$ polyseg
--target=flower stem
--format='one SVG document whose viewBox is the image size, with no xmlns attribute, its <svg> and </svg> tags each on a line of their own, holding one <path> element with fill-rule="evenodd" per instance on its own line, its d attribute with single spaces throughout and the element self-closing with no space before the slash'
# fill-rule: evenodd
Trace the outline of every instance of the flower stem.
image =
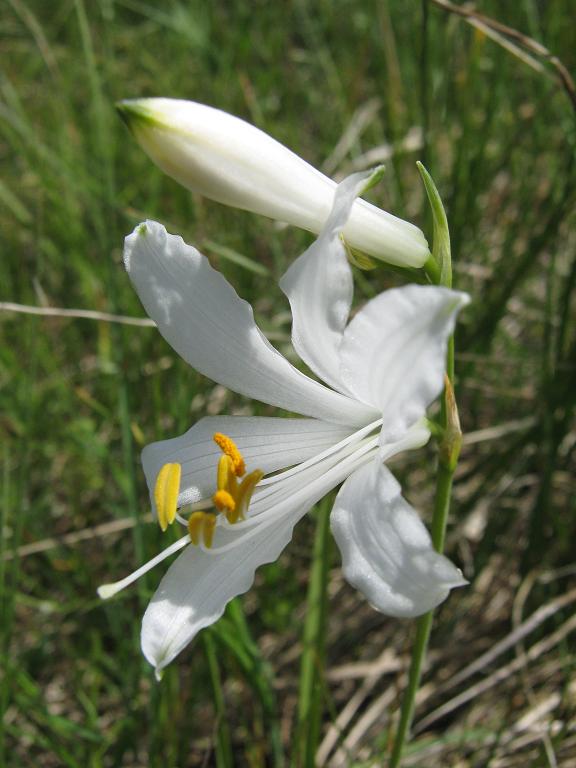
<svg viewBox="0 0 576 768">
<path fill-rule="evenodd" d="M 323 674 L 327 602 L 328 569 L 330 550 L 329 521 L 329 507 L 323 501 L 318 507 L 313 562 L 308 590 L 307 611 L 303 636 L 303 646 L 300 674 L 298 709 L 298 722 L 296 740 L 295 759 L 291 765 L 299 766 L 315 766 L 315 756 L 320 734 L 324 683 Z"/>
<path fill-rule="evenodd" d="M 396 733 L 389 768 L 396 768 L 400 766 L 402 754 L 410 729 L 414 713 L 416 696 L 420 683 L 422 668 L 426 654 L 432 626 L 434 612 L 431 611 L 419 618 L 409 673 L 408 684 L 403 699 L 400 719 Z M 452 452 L 451 447 L 443 451 L 447 446 L 440 444 L 440 458 L 437 476 L 436 493 L 431 535 L 434 547 L 440 553 L 443 549 L 449 512 L 453 477 L 457 459 Z M 452 388 L 448 378 L 446 400 L 450 399 Z M 449 460 L 444 460 L 443 456 L 452 456 Z M 444 410 L 449 414 L 449 407 L 445 406 Z"/>
<path fill-rule="evenodd" d="M 431 535 L 434 548 L 439 552 L 443 551 L 450 505 L 453 478 L 459 456 L 462 436 L 454 392 L 454 337 L 448 341 L 446 367 L 445 386 L 440 420 L 442 432 L 438 445 L 438 465 Z M 398 768 L 401 763 L 402 755 L 409 733 L 413 718 L 416 699 L 431 632 L 434 612 L 430 611 L 418 619 L 416 634 L 406 689 L 388 768 Z M 452 288 L 451 252 L 448 225 L 443 205 L 436 187 L 431 177 L 422 165 L 418 164 L 426 189 L 431 206 L 434 225 L 434 243 L 433 254 L 423 268 L 432 283 Z"/>
<path fill-rule="evenodd" d="M 415 701 L 420 682 L 422 665 L 425 657 L 432 626 L 433 616 L 433 610 L 418 619 L 416 636 L 412 656 L 407 688 L 403 699 L 400 720 L 396 732 L 392 754 L 390 759 L 389 768 L 397 768 L 400 764 L 404 747 L 412 721 L 415 705 Z"/>
<path fill-rule="evenodd" d="M 203 634 L 204 646 L 213 692 L 213 697 L 217 721 L 215 739 L 216 765 L 220 768 L 232 768 L 233 760 L 230 731 L 228 725 L 222 688 L 220 670 L 212 636 L 208 631 Z"/>
</svg>

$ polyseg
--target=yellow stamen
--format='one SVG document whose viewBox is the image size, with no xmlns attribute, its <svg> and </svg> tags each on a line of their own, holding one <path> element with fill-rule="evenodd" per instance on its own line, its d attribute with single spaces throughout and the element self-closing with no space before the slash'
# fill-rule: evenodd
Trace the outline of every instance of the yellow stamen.
<svg viewBox="0 0 576 768">
<path fill-rule="evenodd" d="M 216 527 L 216 515 L 209 513 L 205 513 L 204 518 L 203 537 L 205 546 L 208 548 L 211 548 L 213 540 L 215 527 Z"/>
<path fill-rule="evenodd" d="M 250 503 L 252 495 L 256 485 L 264 477 L 264 473 L 260 470 L 254 470 L 243 479 L 239 486 L 237 493 L 237 510 L 236 519 L 244 519 Z M 237 522 L 235 520 L 229 522 Z"/>
<path fill-rule="evenodd" d="M 217 490 L 213 497 L 214 504 L 219 511 L 224 513 L 229 523 L 233 524 L 244 519 L 256 484 L 262 479 L 264 473 L 258 469 L 248 475 L 238 484 L 237 477 L 244 476 L 246 471 L 244 459 L 238 448 L 231 438 L 221 433 L 215 433 L 212 438 L 225 454 L 219 459 L 217 474 Z"/>
<path fill-rule="evenodd" d="M 176 516 L 177 506 L 181 477 L 181 465 L 177 463 L 166 463 L 160 470 L 157 476 L 154 491 L 154 498 L 156 506 L 159 523 L 162 531 L 166 531 L 168 525 L 172 524 Z"/>
<path fill-rule="evenodd" d="M 220 512 L 233 512 L 236 508 L 236 502 L 230 493 L 225 490 L 218 490 L 213 496 L 213 501 L 214 505 L 218 510 Z"/>
<path fill-rule="evenodd" d="M 242 477 L 246 473 L 245 463 L 241 453 L 232 439 L 226 435 L 219 433 L 214 433 L 213 438 L 214 442 L 218 445 L 225 455 L 229 456 L 232 461 L 234 474 L 238 477 Z"/>
<path fill-rule="evenodd" d="M 221 490 L 227 490 L 233 497 L 237 486 L 236 477 L 234 471 L 234 467 L 232 459 L 227 455 L 222 455 L 219 460 L 217 472 L 217 488 Z"/>
<path fill-rule="evenodd" d="M 191 514 L 188 520 L 188 530 L 192 544 L 197 545 L 199 544 L 204 524 L 205 513 L 201 511 L 196 511 Z"/>
<path fill-rule="evenodd" d="M 196 511 L 189 516 L 188 523 L 188 527 L 191 543 L 195 545 L 199 545 L 201 537 L 207 548 L 210 548 L 212 545 L 217 519 L 215 514 L 201 511 Z"/>
<path fill-rule="evenodd" d="M 217 489 L 212 498 L 214 506 L 218 512 L 224 514 L 228 522 L 232 524 L 245 517 L 255 487 L 265 474 L 258 469 L 247 475 L 240 483 L 237 478 L 246 474 L 245 463 L 241 453 L 231 438 L 221 433 L 215 433 L 213 439 L 221 449 L 223 453 L 218 462 L 217 475 Z M 197 546 L 202 540 L 207 549 L 212 546 L 217 520 L 217 514 L 196 510 L 188 517 L 188 530 L 191 543 Z"/>
</svg>

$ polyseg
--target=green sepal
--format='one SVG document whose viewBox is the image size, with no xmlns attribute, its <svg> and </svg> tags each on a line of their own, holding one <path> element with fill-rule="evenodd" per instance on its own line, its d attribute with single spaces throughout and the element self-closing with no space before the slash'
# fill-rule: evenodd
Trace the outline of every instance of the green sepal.
<svg viewBox="0 0 576 768">
<path fill-rule="evenodd" d="M 367 271 L 375 269 L 379 264 L 375 259 L 356 249 L 351 248 L 342 236 L 342 241 L 345 247 L 348 260 L 352 265 L 362 270 Z"/>
<path fill-rule="evenodd" d="M 452 383 L 449 378 L 445 375 L 444 406 L 446 425 L 443 436 L 440 440 L 439 449 L 439 460 L 442 465 L 451 472 L 454 472 L 457 465 L 462 444 L 462 434 L 458 410 L 456 400 Z"/>
</svg>

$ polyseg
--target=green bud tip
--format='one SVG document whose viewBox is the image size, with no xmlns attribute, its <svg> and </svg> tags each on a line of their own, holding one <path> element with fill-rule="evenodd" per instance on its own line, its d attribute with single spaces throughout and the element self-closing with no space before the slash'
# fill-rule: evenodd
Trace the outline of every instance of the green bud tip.
<svg viewBox="0 0 576 768">
<path fill-rule="evenodd" d="M 141 100 L 124 100 L 116 103 L 115 106 L 120 117 L 132 133 L 136 126 L 144 124 L 149 125 L 153 125 L 157 123 L 150 110 Z"/>
</svg>

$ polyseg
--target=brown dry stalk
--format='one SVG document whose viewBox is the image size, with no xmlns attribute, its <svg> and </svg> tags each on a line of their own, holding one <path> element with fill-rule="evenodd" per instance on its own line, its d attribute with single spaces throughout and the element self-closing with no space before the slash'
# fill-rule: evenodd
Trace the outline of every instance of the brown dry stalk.
<svg viewBox="0 0 576 768">
<path fill-rule="evenodd" d="M 417 723 L 414 729 L 414 733 L 420 733 L 433 723 L 479 696 L 523 669 L 528 663 L 537 659 L 551 650 L 570 634 L 576 630 L 576 615 L 573 615 L 553 633 L 529 648 L 525 656 L 520 657 L 501 667 L 486 678 L 467 689 L 433 711 Z"/>
<path fill-rule="evenodd" d="M 501 35 L 506 39 L 515 41 L 521 47 L 532 54 L 546 61 L 555 71 L 575 111 L 576 111 L 576 86 L 568 70 L 561 60 L 539 42 L 515 29 L 499 22 L 472 9 L 466 8 L 452 3 L 447 0 L 429 0 L 436 6 L 448 12 L 459 16 L 469 23 L 475 25 L 479 24 Z M 503 44 L 497 37 L 492 37 L 497 43 Z"/>
</svg>

